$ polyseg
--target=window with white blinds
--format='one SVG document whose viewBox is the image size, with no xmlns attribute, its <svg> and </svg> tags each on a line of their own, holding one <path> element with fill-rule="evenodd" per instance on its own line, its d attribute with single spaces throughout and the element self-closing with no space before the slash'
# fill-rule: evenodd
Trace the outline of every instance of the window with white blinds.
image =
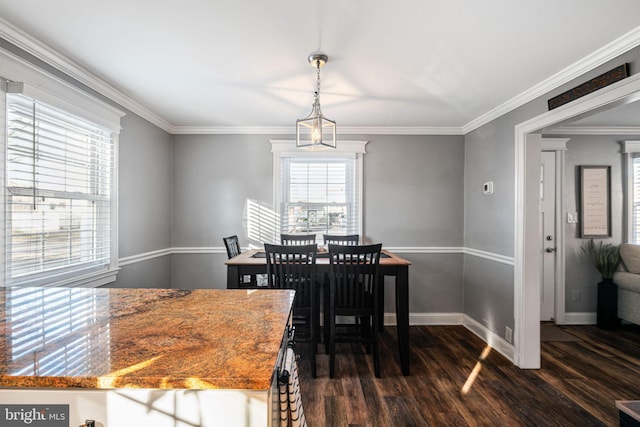
<svg viewBox="0 0 640 427">
<path fill-rule="evenodd" d="M 281 229 L 283 233 L 294 234 L 316 234 L 320 237 L 317 241 L 322 241 L 321 234 L 359 234 L 359 200 L 356 164 L 355 158 L 306 158 L 286 157 L 281 162 L 282 203 L 281 208 Z"/>
<path fill-rule="evenodd" d="M 632 240 L 630 243 L 640 244 L 640 156 L 636 154 L 632 158 L 632 185 L 631 198 L 632 196 L 631 211 L 632 219 L 631 223 L 632 229 L 630 234 Z"/>
<path fill-rule="evenodd" d="M 41 279 L 86 273 L 109 266 L 111 259 L 112 213 L 112 195 L 114 167 L 114 137 L 109 129 L 20 93 L 6 93 L 6 143 L 5 236 L 6 278 L 8 284 L 31 284 Z"/>
</svg>

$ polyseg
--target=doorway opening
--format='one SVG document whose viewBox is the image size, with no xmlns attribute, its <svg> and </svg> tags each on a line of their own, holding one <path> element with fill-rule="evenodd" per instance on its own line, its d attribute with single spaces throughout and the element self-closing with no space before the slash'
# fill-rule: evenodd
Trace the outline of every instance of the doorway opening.
<svg viewBox="0 0 640 427">
<path fill-rule="evenodd" d="M 539 206 L 539 185 L 542 132 L 549 127 L 571 119 L 577 119 L 601 111 L 634 102 L 640 99 L 640 74 L 636 74 L 612 85 L 551 111 L 519 124 L 515 128 L 515 175 L 516 185 L 515 228 L 514 309 L 514 325 L 515 329 L 514 350 L 514 363 L 522 369 L 540 369 L 540 316 L 541 252 Z"/>
</svg>

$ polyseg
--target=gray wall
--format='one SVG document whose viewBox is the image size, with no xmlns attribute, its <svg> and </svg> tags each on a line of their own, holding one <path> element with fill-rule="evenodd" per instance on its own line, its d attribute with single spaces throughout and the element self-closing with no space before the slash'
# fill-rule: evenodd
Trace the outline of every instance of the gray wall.
<svg viewBox="0 0 640 427">
<path fill-rule="evenodd" d="M 171 135 L 132 114 L 129 114 L 122 119 L 122 128 L 119 147 L 119 243 L 120 258 L 171 247 L 172 190 L 173 186 L 172 145 Z"/>
<path fill-rule="evenodd" d="M 350 135 L 348 139 L 369 141 L 364 158 L 364 238 L 370 241 L 383 242 L 386 247 L 462 247 L 464 145 L 462 136 L 390 136 Z M 273 200 L 273 158 L 269 139 L 290 139 L 291 136 L 257 135 L 175 135 L 174 140 L 174 206 L 173 247 L 220 247 L 224 236 L 238 233 L 242 246 L 250 244 L 243 222 L 245 206 L 249 199 L 271 207 Z M 462 312 L 462 258 L 461 254 L 413 253 L 404 256 L 412 262 L 410 272 L 411 312 Z M 172 256 L 172 282 L 174 287 L 189 288 L 224 288 L 226 283 L 225 256 L 218 254 L 181 254 Z M 387 311 L 394 311 L 394 301 L 391 297 L 387 301 Z"/>
<path fill-rule="evenodd" d="M 171 244 L 171 228 L 173 189 L 172 136 L 130 112 L 121 121 L 122 129 L 119 140 L 119 180 L 118 184 L 119 238 L 119 257 L 122 258 L 170 248 Z M 171 261 L 169 255 L 133 264 L 125 265 L 118 274 L 116 282 L 109 286 L 118 287 L 154 287 L 171 288 L 170 271 Z"/>
<path fill-rule="evenodd" d="M 602 165 L 611 166 L 611 211 L 612 237 L 608 239 L 596 239 L 604 242 L 617 244 L 623 241 L 623 213 L 624 206 L 623 181 L 623 159 L 619 138 L 604 136 L 566 136 L 571 138 L 567 145 L 568 150 L 565 155 L 566 179 L 564 193 L 564 201 L 567 212 L 579 212 L 579 176 L 578 165 Z M 601 280 L 601 276 L 579 247 L 586 240 L 581 237 L 579 224 L 569 224 L 565 221 L 561 226 L 565 226 L 565 306 L 566 312 L 596 312 L 597 283 Z"/>
<path fill-rule="evenodd" d="M 244 231 L 243 218 L 247 199 L 272 204 L 272 156 L 269 136 L 251 135 L 175 135 L 173 144 L 174 168 L 174 194 L 173 203 L 174 217 L 172 242 L 174 247 L 219 247 L 223 245 L 222 238 L 234 234 L 238 234 L 242 247 L 248 244 Z"/>
</svg>

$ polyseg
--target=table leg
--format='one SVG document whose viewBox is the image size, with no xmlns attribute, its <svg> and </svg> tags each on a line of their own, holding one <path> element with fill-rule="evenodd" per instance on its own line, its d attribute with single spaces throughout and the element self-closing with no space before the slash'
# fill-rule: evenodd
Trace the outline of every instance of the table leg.
<svg viewBox="0 0 640 427">
<path fill-rule="evenodd" d="M 410 357 L 409 353 L 410 349 L 409 340 L 409 291 L 408 266 L 398 266 L 396 280 L 396 307 L 398 342 L 402 373 L 406 376 L 410 375 L 409 361 Z"/>
<path fill-rule="evenodd" d="M 240 275 L 240 270 L 239 266 L 233 265 L 227 265 L 227 289 L 235 289 L 239 287 L 240 279 L 239 281 Z"/>
<path fill-rule="evenodd" d="M 379 289 L 378 311 L 379 321 L 379 333 L 383 334 L 384 330 L 384 295 L 385 291 L 384 284 L 385 282 L 383 274 L 380 274 L 378 283 Z"/>
</svg>

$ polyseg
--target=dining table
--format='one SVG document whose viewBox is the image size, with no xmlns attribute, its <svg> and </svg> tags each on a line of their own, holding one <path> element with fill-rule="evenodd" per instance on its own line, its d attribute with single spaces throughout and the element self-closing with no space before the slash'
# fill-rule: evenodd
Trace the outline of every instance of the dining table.
<svg viewBox="0 0 640 427">
<path fill-rule="evenodd" d="M 402 374 L 406 376 L 410 375 L 409 300 L 409 267 L 411 263 L 407 260 L 383 248 L 379 263 L 380 285 L 384 285 L 384 276 L 394 276 L 396 322 L 399 356 Z M 246 251 L 226 261 L 227 271 L 227 289 L 237 289 L 240 285 L 240 278 L 246 275 L 267 274 L 267 264 L 264 249 L 257 249 L 253 248 Z M 329 274 L 330 262 L 328 252 L 318 252 L 316 260 L 316 270 L 318 275 Z M 384 301 L 380 300 L 382 312 Z"/>
</svg>

